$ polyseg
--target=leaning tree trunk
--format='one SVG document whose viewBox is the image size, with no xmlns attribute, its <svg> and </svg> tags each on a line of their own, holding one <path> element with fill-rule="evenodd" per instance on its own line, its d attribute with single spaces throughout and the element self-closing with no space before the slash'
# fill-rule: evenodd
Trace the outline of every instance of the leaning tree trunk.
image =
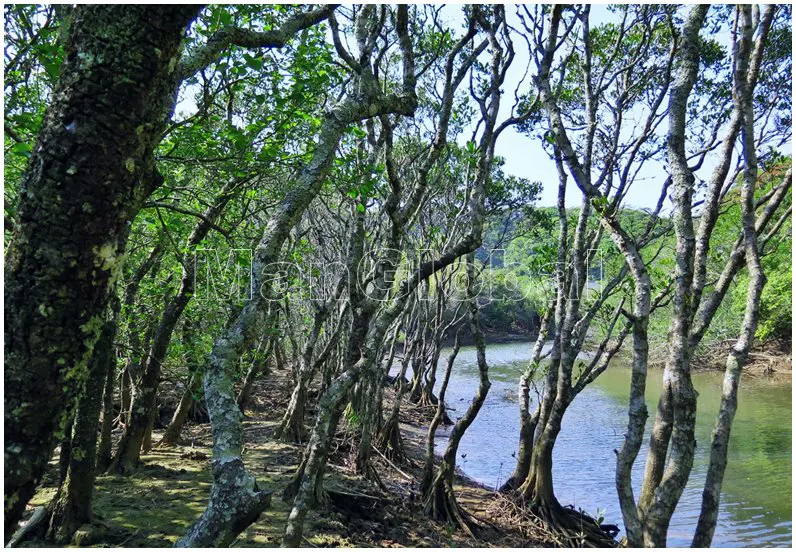
<svg viewBox="0 0 796 552">
<path fill-rule="evenodd" d="M 95 347 L 84 388 L 77 405 L 71 438 L 71 447 L 67 474 L 51 506 L 52 511 L 48 533 L 49 538 L 60 544 L 69 544 L 78 528 L 92 519 L 92 499 L 95 476 L 96 443 L 99 426 L 99 418 L 105 382 L 112 371 L 114 355 L 114 341 L 117 324 L 114 316 L 106 322 L 99 339 Z"/>
<path fill-rule="evenodd" d="M 265 302 L 271 291 L 263 288 L 263 293 L 256 295 L 244 308 L 236 320 L 216 340 L 205 375 L 205 397 L 210 415 L 213 435 L 213 485 L 208 506 L 200 518 L 179 542 L 178 546 L 224 546 L 230 544 L 237 534 L 257 518 L 270 501 L 270 494 L 259 490 L 254 479 L 245 468 L 242 457 L 243 440 L 242 415 L 236 403 L 231 373 L 246 347 L 263 331 L 266 314 Z M 281 202 L 265 230 L 254 257 L 255 289 L 262 282 L 268 288 L 268 278 L 293 227 L 319 192 L 330 170 L 340 139 L 350 124 L 381 114 L 394 113 L 413 114 L 417 101 L 413 90 L 410 96 L 379 96 L 375 98 L 362 95 L 348 97 L 332 109 L 325 118 L 313 156 L 303 169 L 296 184 Z M 372 87 L 356 86 L 357 92 L 364 94 Z"/>
<path fill-rule="evenodd" d="M 120 441 L 116 455 L 109 469 L 122 475 L 128 475 L 136 469 L 142 450 L 147 451 L 151 449 L 151 434 L 157 407 L 157 392 L 160 380 L 162 365 L 167 355 L 173 332 L 195 292 L 196 281 L 195 276 L 196 265 L 190 258 L 194 250 L 205 238 L 231 199 L 238 182 L 230 180 L 221 190 L 212 205 L 207 208 L 192 230 L 185 243 L 185 253 L 181 260 L 182 270 L 179 290 L 167 303 L 157 327 L 143 367 L 142 376 L 136 388 L 132 403 L 129 422 Z"/>
<path fill-rule="evenodd" d="M 273 346 L 273 339 L 269 339 L 264 352 L 263 349 L 263 341 L 258 347 L 253 356 L 250 367 L 244 377 L 244 379 L 237 397 L 237 403 L 242 412 L 245 412 L 248 404 L 251 398 L 251 392 L 255 381 L 261 374 L 265 377 L 268 373 L 268 359 Z"/>
<path fill-rule="evenodd" d="M 114 417 L 113 399 L 114 399 L 115 382 L 117 377 L 116 364 L 112 361 L 107 375 L 103 392 L 102 410 L 100 414 L 100 430 L 98 439 L 96 461 L 96 472 L 104 472 L 110 464 L 112 460 L 112 432 Z"/>
<path fill-rule="evenodd" d="M 533 442 L 542 405 L 538 405 L 536 411 L 531 415 L 530 408 L 530 388 L 532 379 L 536 374 L 548 333 L 548 324 L 555 306 L 554 301 L 547 309 L 542 317 L 538 334 L 528 367 L 519 380 L 519 398 L 520 432 L 517 459 L 513 473 L 499 489 L 503 492 L 517 489 L 526 479 L 530 470 L 533 448 Z"/>
<path fill-rule="evenodd" d="M 295 496 L 282 544 L 288 547 L 297 547 L 300 543 L 303 530 L 303 522 L 308 509 L 322 500 L 322 485 L 323 471 L 331 442 L 334 436 L 346 398 L 363 369 L 374 360 L 363 357 L 355 365 L 351 366 L 333 382 L 321 398 L 315 426 L 305 452 L 302 469 L 300 469 L 295 480 Z"/>
<path fill-rule="evenodd" d="M 194 398 L 201 389 L 202 381 L 202 375 L 198 372 L 194 372 L 191 376 L 188 384 L 182 395 L 179 403 L 168 426 L 165 431 L 163 436 L 157 446 L 172 446 L 178 443 L 182 430 L 195 399 Z"/>
<path fill-rule="evenodd" d="M 488 373 L 489 369 L 486 359 L 486 346 L 480 323 L 480 316 L 475 293 L 475 257 L 471 252 L 467 257 L 467 289 L 469 300 L 471 330 L 476 348 L 479 373 L 479 386 L 471 403 L 464 415 L 457 421 L 452 430 L 440 465 L 423 497 L 424 509 L 428 516 L 438 521 L 456 525 L 473 537 L 477 526 L 473 518 L 459 506 L 455 496 L 453 485 L 458 447 L 462 438 L 479 413 L 491 386 Z M 453 363 L 449 362 L 448 372 Z"/>
<path fill-rule="evenodd" d="M 100 333 L 111 286 L 120 274 L 129 226 L 147 196 L 163 180 L 156 171 L 153 151 L 172 112 L 176 93 L 174 69 L 186 26 L 198 14 L 199 6 L 86 5 L 74 8 L 60 77 L 47 110 L 21 187 L 19 209 L 5 263 L 5 359 L 4 380 L 5 474 L 4 481 L 6 533 L 10 536 L 47 465 L 68 403 L 85 380 L 93 350 Z"/>
<path fill-rule="evenodd" d="M 742 233 L 749 279 L 744 316 L 739 337 L 727 358 L 722 395 L 717 422 L 712 435 L 710 460 L 703 491 L 700 514 L 691 547 L 709 547 L 716 528 L 722 484 L 727 462 L 730 435 L 738 400 L 738 390 L 742 370 L 753 342 L 758 325 L 761 294 L 766 280 L 760 258 L 756 228 L 755 201 L 758 167 L 755 143 L 754 112 L 751 87 L 745 78 L 735 80 L 736 93 L 734 97 L 738 110 L 743 114 L 742 141 L 744 162 L 743 181 L 741 193 Z M 741 38 L 738 51 L 740 60 L 746 64 L 752 47 L 753 29 L 751 6 L 738 7 L 741 12 Z M 742 65 L 738 71 L 745 76 L 747 68 Z M 773 13 L 773 7 L 769 7 L 766 16 L 770 18 Z"/>
<path fill-rule="evenodd" d="M 437 429 L 446 417 L 445 408 L 445 397 L 452 369 L 460 348 L 460 330 L 455 333 L 454 345 L 448 358 L 445 371 L 439 393 L 439 400 L 434 418 L 428 428 L 426 446 L 426 453 L 423 474 L 421 480 L 420 489 L 421 495 L 426 495 L 431 487 L 434 471 L 435 449 L 435 434 Z"/>
</svg>

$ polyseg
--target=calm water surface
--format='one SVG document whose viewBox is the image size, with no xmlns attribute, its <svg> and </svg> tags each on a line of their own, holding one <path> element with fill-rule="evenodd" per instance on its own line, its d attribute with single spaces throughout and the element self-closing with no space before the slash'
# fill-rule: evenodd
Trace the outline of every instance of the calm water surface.
<svg viewBox="0 0 796 552">
<path fill-rule="evenodd" d="M 791 456 L 791 383 L 764 377 L 745 377 L 742 381 L 738 408 L 731 436 L 728 467 L 724 480 L 720 512 L 713 546 L 792 546 Z M 614 486 L 615 450 L 620 446 L 626 422 L 630 372 L 628 367 L 618 363 L 610 368 L 579 395 L 567 411 L 555 451 L 554 483 L 557 496 L 562 504 L 573 504 L 594 515 L 600 513 L 606 521 L 621 525 L 621 515 Z M 470 477 L 490 486 L 501 485 L 513 469 L 518 436 L 517 381 L 530 355 L 532 343 L 512 343 L 487 346 L 492 387 L 482 411 L 461 441 L 459 465 Z M 699 512 L 702 487 L 708 462 L 710 437 L 721 396 L 722 373 L 699 373 L 692 376 L 699 395 L 696 435 L 698 444 L 692 475 L 673 518 L 669 533 L 669 546 L 689 546 Z M 457 419 L 463 414 L 477 387 L 478 375 L 474 348 L 468 347 L 460 350 L 446 397 L 452 418 Z M 651 369 L 648 379 L 647 398 L 651 419 L 660 391 L 662 373 Z M 637 496 L 647 449 L 642 448 L 633 476 Z M 439 452 L 444 451 L 446 430 L 441 430 L 437 445 Z"/>
</svg>

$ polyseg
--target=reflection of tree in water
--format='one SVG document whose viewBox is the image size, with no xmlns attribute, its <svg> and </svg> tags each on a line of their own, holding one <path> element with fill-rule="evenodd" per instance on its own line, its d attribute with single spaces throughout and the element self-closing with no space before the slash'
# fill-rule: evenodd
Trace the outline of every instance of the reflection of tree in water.
<svg viewBox="0 0 796 552">
<path fill-rule="evenodd" d="M 722 491 L 720 522 L 732 535 L 717 536 L 717 543 L 764 543 L 768 546 L 788 544 L 791 533 L 792 496 L 790 491 L 792 478 L 791 398 L 791 382 L 749 379 L 742 382 L 738 410 L 731 434 L 728 466 Z M 708 461 L 711 433 L 715 423 L 721 391 L 723 375 L 717 372 L 698 372 L 692 376 L 699 395 L 696 434 L 698 444 L 692 474 L 692 480 L 685 492 L 700 494 Z M 619 363 L 615 364 L 594 382 L 604 397 L 625 405 L 629 384 L 629 370 Z M 648 408 L 654 409 L 660 390 L 660 378 L 650 370 L 647 389 Z M 679 512 L 673 525 L 678 521 L 685 512 Z"/>
<path fill-rule="evenodd" d="M 756 543 L 764 534 L 790 536 L 792 501 L 790 490 L 792 478 L 791 457 L 791 415 L 790 408 L 791 384 L 781 382 L 751 381 L 746 385 L 742 384 L 739 405 L 729 444 L 729 460 L 722 491 L 721 516 L 729 518 L 724 521 L 740 528 L 734 538 L 743 542 Z M 694 463 L 694 475 L 699 474 L 694 491 L 701 490 L 720 393 L 722 377 L 720 373 L 694 373 L 695 384 L 700 394 L 697 427 L 698 448 Z M 773 541 L 766 541 L 768 545 L 774 545 Z"/>
</svg>

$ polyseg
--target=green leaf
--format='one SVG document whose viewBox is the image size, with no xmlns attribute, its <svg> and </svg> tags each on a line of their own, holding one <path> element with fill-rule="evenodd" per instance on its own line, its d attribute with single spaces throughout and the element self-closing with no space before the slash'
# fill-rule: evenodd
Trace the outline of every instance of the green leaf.
<svg viewBox="0 0 796 552">
<path fill-rule="evenodd" d="M 28 143 L 20 142 L 11 147 L 11 152 L 27 157 L 30 157 L 31 152 L 32 148 Z"/>
<path fill-rule="evenodd" d="M 365 206 L 361 203 L 357 203 L 357 204 L 356 208 L 358 212 L 365 212 Z"/>
<path fill-rule="evenodd" d="M 232 20 L 232 15 L 227 11 L 223 9 L 222 9 L 219 14 L 221 24 L 227 26 L 232 25 L 233 19 Z"/>
<path fill-rule="evenodd" d="M 263 60 L 259 58 L 254 57 L 248 54 L 243 54 L 246 61 L 247 66 L 257 71 L 262 70 L 263 66 Z"/>
</svg>

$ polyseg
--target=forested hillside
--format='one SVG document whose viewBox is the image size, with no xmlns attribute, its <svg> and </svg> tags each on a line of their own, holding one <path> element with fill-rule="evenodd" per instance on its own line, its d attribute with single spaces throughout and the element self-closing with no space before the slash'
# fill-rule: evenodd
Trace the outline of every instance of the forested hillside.
<svg viewBox="0 0 796 552">
<path fill-rule="evenodd" d="M 758 379 L 778 371 L 789 388 L 792 321 L 792 13 L 789 5 L 322 5 L 17 5 L 4 6 L 5 542 L 10 545 L 247 546 L 666 546 L 682 496 L 700 488 L 686 544 L 710 546 L 722 519 L 725 475 L 733 472 L 731 430 L 750 366 Z M 610 482 L 616 520 L 560 501 L 554 447 L 604 374 L 614 376 L 626 365 L 614 467 L 594 477 Z M 494 400 L 494 343 L 523 342 L 522 368 L 511 372 L 511 424 L 516 450 L 491 489 L 468 478 L 462 443 Z M 724 371 L 716 404 L 699 401 L 693 374 L 704 368 Z M 473 386 L 459 405 L 448 399 L 466 374 Z M 697 413 L 715 427 L 709 438 L 698 428 Z"/>
</svg>

